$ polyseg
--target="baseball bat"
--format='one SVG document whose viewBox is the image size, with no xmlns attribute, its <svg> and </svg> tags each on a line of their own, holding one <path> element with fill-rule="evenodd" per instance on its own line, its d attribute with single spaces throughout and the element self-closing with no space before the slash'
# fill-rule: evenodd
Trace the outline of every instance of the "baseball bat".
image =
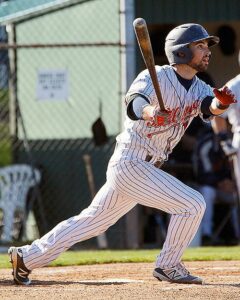
<svg viewBox="0 0 240 300">
<path fill-rule="evenodd" d="M 95 185 L 92 168 L 91 158 L 89 154 L 85 154 L 84 156 L 83 154 L 83 158 L 85 165 L 87 176 L 87 178 L 91 195 L 91 196 L 93 199 L 96 194 L 96 190 Z M 107 238 L 105 233 L 101 233 L 103 234 L 97 236 L 97 242 L 100 249 L 106 249 L 108 246 Z"/>
<path fill-rule="evenodd" d="M 142 56 L 144 60 L 146 66 L 149 72 L 155 91 L 159 104 L 160 108 L 162 111 L 166 111 L 163 101 L 159 84 L 155 67 L 155 63 L 152 48 L 150 39 L 146 22 L 143 18 L 138 18 L 134 20 L 133 25 L 135 33 Z"/>
</svg>

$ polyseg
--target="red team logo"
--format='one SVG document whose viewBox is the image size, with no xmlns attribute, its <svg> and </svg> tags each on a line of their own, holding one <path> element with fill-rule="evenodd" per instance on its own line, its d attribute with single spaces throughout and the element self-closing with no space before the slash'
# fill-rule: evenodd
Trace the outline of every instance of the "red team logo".
<svg viewBox="0 0 240 300">
<path fill-rule="evenodd" d="M 148 122 L 147 125 L 149 127 L 153 127 L 172 126 L 181 126 L 181 125 L 186 129 L 189 123 L 190 119 L 198 114 L 199 108 L 201 101 L 199 100 L 195 100 L 192 104 L 185 107 L 182 112 L 180 105 L 172 110 L 168 110 L 168 113 L 164 116 L 157 116 L 154 121 Z M 147 134 L 150 139 L 152 136 L 162 132 L 166 130 L 162 130 Z"/>
</svg>

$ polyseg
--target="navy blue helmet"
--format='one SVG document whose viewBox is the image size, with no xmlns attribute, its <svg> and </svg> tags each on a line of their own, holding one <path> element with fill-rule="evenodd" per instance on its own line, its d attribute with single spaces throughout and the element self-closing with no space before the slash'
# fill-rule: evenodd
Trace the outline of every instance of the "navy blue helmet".
<svg viewBox="0 0 240 300">
<path fill-rule="evenodd" d="M 204 40 L 208 40 L 208 46 L 210 47 L 219 43 L 219 38 L 216 36 L 210 36 L 203 26 L 193 23 L 187 23 L 189 24 L 184 24 L 176 27 L 170 31 L 166 38 L 165 43 L 165 52 L 168 59 L 170 65 L 179 64 L 187 64 L 192 58 L 192 53 L 189 47 L 190 43 Z"/>
</svg>

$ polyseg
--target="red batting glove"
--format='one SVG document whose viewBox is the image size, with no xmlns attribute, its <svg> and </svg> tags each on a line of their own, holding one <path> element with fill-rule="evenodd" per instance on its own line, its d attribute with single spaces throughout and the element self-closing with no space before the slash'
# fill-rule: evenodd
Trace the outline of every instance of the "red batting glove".
<svg viewBox="0 0 240 300">
<path fill-rule="evenodd" d="M 153 110 L 153 115 L 152 119 L 153 123 L 157 126 L 165 126 L 171 123 L 171 112 L 172 111 L 168 110 L 163 111 L 159 109 L 161 108 L 155 107 L 154 112 Z"/>
<path fill-rule="evenodd" d="M 234 94 L 232 92 L 227 86 L 224 86 L 224 88 L 220 90 L 216 89 L 217 88 L 213 89 L 213 92 L 215 96 L 218 100 L 222 106 L 224 109 L 224 107 L 227 108 L 230 104 L 234 103 L 238 102 L 237 101 Z"/>
</svg>

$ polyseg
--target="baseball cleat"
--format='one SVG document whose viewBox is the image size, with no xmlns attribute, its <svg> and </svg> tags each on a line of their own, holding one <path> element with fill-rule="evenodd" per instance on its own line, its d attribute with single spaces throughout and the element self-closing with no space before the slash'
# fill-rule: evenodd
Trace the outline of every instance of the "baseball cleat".
<svg viewBox="0 0 240 300">
<path fill-rule="evenodd" d="M 10 261 L 12 265 L 13 271 L 12 273 L 15 283 L 21 285 L 29 285 L 31 282 L 28 276 L 31 272 L 31 271 L 27 269 L 23 261 L 23 257 L 21 248 L 14 247 L 10 247 L 8 251 L 8 253 L 10 257 Z"/>
<path fill-rule="evenodd" d="M 194 276 L 190 274 L 190 273 L 181 262 L 175 266 L 175 267 L 163 269 L 158 267 L 154 269 L 153 274 L 154 277 L 161 281 L 167 281 L 172 283 L 191 284 L 202 284 L 203 280 L 199 277 Z"/>
</svg>

